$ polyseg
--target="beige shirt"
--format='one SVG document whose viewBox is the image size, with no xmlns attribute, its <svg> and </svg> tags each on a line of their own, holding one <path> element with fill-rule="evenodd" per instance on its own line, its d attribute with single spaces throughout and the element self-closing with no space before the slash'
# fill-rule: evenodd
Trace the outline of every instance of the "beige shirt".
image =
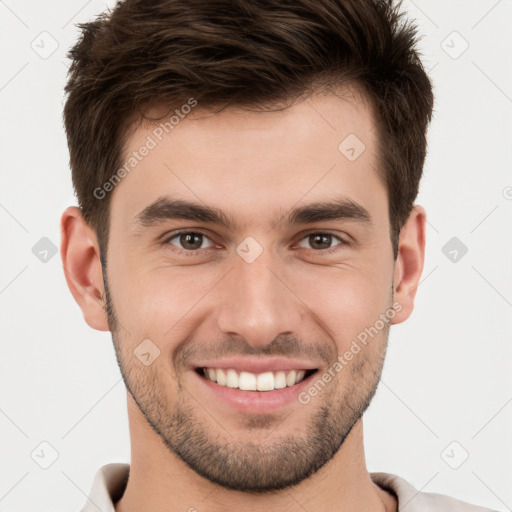
<svg viewBox="0 0 512 512">
<path fill-rule="evenodd" d="M 489 512 L 497 512 L 489 509 L 476 506 L 439 494 L 419 492 L 405 480 L 393 474 L 378 472 L 380 473 L 370 473 L 373 482 L 397 497 L 399 511 L 403 511 L 407 505 L 406 512 Z M 120 499 L 125 489 L 128 479 L 130 464 L 118 463 L 111 463 L 100 468 L 95 476 L 88 500 L 80 512 L 115 512 L 114 503 Z"/>
</svg>

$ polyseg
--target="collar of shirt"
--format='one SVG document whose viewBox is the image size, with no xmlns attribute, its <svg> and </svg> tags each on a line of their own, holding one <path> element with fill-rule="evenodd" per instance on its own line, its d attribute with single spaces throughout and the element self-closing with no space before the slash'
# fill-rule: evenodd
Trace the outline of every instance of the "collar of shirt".
<svg viewBox="0 0 512 512">
<path fill-rule="evenodd" d="M 393 474 L 381 472 L 370 473 L 372 481 L 380 487 L 395 495 L 398 502 L 398 510 L 403 511 L 407 505 L 407 512 L 437 512 L 441 510 L 445 512 L 494 512 L 490 509 L 483 508 L 466 503 L 444 495 L 421 492 L 404 479 Z M 115 512 L 114 504 L 122 497 L 128 481 L 130 465 L 125 463 L 111 463 L 101 467 L 96 474 L 87 501 L 80 512 Z"/>
</svg>

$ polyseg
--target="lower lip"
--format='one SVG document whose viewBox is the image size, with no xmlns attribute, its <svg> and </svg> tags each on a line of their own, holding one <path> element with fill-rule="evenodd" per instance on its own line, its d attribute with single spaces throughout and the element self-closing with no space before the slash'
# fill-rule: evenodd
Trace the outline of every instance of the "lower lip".
<svg viewBox="0 0 512 512">
<path fill-rule="evenodd" d="M 271 391 L 247 391 L 220 385 L 201 376 L 195 370 L 193 373 L 206 389 L 210 391 L 216 398 L 236 410 L 242 412 L 260 414 L 276 411 L 294 402 L 300 404 L 298 397 L 310 384 L 312 379 L 319 371 L 315 372 L 295 385 Z"/>
</svg>

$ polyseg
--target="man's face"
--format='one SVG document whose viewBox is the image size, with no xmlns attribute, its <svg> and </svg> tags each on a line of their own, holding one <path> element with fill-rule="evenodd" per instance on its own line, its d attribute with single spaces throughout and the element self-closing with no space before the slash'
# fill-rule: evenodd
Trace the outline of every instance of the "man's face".
<svg viewBox="0 0 512 512">
<path fill-rule="evenodd" d="M 115 348 L 125 383 L 145 418 L 167 447 L 199 474 L 227 488 L 260 492 L 298 483 L 330 461 L 368 405 L 379 381 L 387 342 L 388 324 L 378 330 L 341 368 L 333 364 L 352 347 L 358 336 L 390 311 L 393 301 L 393 260 L 386 189 L 378 174 L 377 136 L 369 108 L 356 96 L 323 95 L 301 102 L 281 112 L 257 113 L 230 109 L 215 115 L 195 110 L 159 142 L 151 128 L 142 127 L 128 140 L 127 156 L 145 144 L 149 135 L 157 144 L 113 191 L 107 261 L 107 283 Z M 317 370 L 302 382 L 274 391 L 244 391 L 207 380 L 200 369 L 206 366 L 259 374 L 271 370 Z M 225 225 L 210 218 L 172 218 L 173 208 L 164 205 L 164 200 L 184 201 L 220 212 L 232 225 Z M 319 215 L 312 205 L 344 203 L 339 216 Z M 311 215 L 293 215 L 296 210 L 312 207 Z M 331 377 L 323 386 L 317 384 L 330 369 Z M 244 382 L 250 384 L 254 376 L 245 374 Z M 316 382 L 318 392 L 308 392 Z M 254 360 L 264 366 L 249 366 Z"/>
</svg>

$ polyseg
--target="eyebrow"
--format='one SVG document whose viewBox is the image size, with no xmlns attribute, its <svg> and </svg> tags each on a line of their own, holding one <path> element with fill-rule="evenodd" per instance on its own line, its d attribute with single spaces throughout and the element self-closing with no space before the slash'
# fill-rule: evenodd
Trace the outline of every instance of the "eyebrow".
<svg viewBox="0 0 512 512">
<path fill-rule="evenodd" d="M 135 215 L 135 224 L 144 227 L 154 227 L 168 220 L 186 220 L 219 225 L 232 230 L 236 227 L 237 223 L 234 217 L 217 208 L 179 199 L 173 199 L 164 195 Z M 292 225 L 309 224 L 329 220 L 345 220 L 362 222 L 372 224 L 372 218 L 366 208 L 350 199 L 342 198 L 336 200 L 323 202 L 317 202 L 294 208 L 269 224 L 274 229 L 282 223 Z"/>
</svg>

